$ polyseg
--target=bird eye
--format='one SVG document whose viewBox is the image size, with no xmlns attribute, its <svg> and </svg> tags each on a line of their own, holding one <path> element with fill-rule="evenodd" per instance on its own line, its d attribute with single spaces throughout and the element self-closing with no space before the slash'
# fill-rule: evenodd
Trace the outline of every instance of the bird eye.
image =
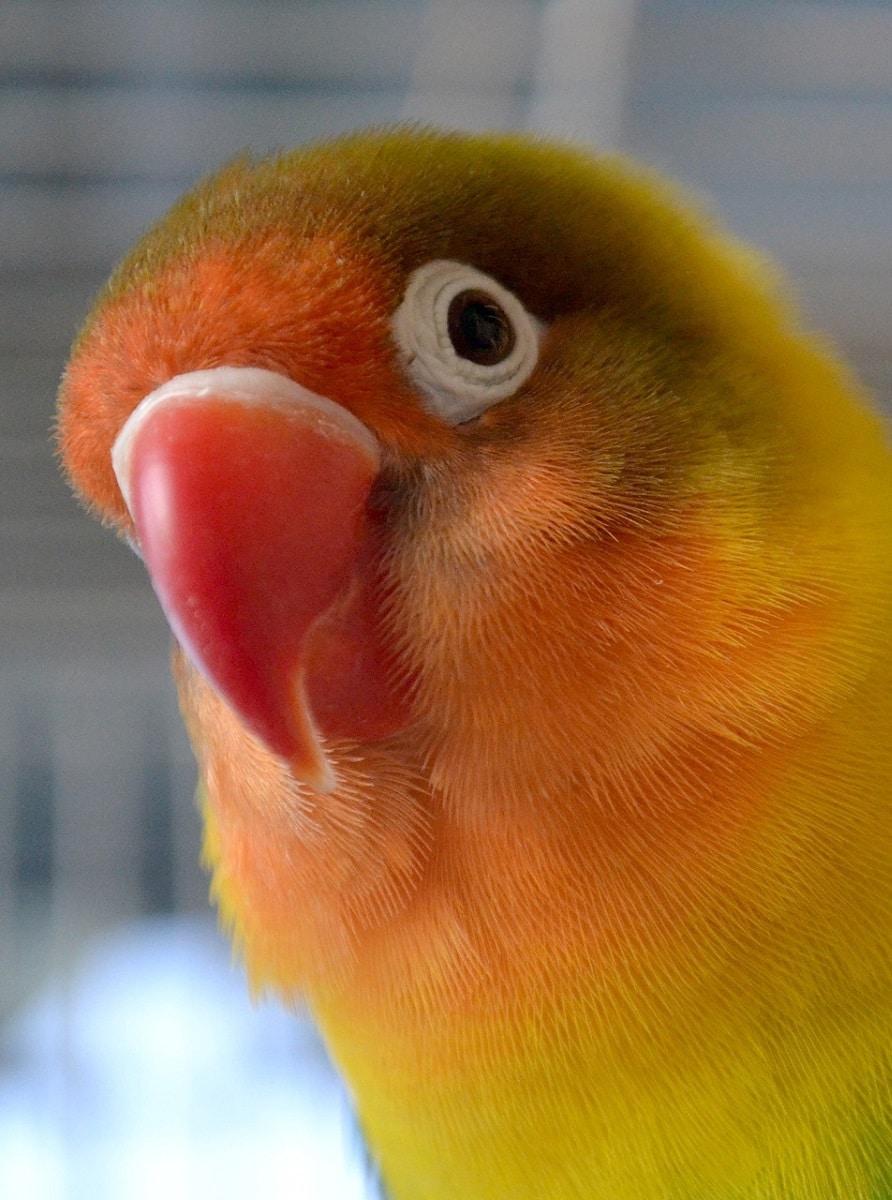
<svg viewBox="0 0 892 1200">
<path fill-rule="evenodd" d="M 467 421 L 516 391 L 528 379 L 536 364 L 543 325 L 525 309 L 515 296 L 495 280 L 472 267 L 451 260 L 434 260 L 415 270 L 410 277 L 402 300 L 392 319 L 392 329 L 406 372 L 423 393 L 429 409 L 453 425 Z"/>
<path fill-rule="evenodd" d="M 497 302 L 482 289 L 468 289 L 455 296 L 449 304 L 447 322 L 450 341 L 455 352 L 459 357 L 478 364 L 490 366 L 503 362 L 510 354 L 516 343 L 516 335 L 509 317 Z"/>
</svg>

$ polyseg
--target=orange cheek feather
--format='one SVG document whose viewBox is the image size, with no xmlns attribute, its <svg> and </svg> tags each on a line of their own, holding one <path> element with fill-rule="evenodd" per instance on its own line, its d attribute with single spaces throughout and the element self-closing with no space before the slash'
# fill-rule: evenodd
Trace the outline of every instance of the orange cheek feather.
<svg viewBox="0 0 892 1200">
<path fill-rule="evenodd" d="M 536 997 L 555 994 L 541 979 L 565 974 L 567 989 L 582 988 L 590 1002 L 628 976 L 646 970 L 649 946 L 665 950 L 715 898 L 715 863 L 744 861 L 761 820 L 761 806 L 784 769 L 785 755 L 766 748 L 770 727 L 729 744 L 728 727 L 749 722 L 747 690 L 762 664 L 742 650 L 710 663 L 704 648 L 714 641 L 715 614 L 701 601 L 713 589 L 707 546 L 650 547 L 606 549 L 603 570 L 624 589 L 628 624 L 607 640 L 583 687 L 555 680 L 548 635 L 521 602 L 505 626 L 530 634 L 522 652 L 539 696 L 519 694 L 516 713 L 531 712 L 539 745 L 564 744 L 568 761 L 579 761 L 582 742 L 597 786 L 589 804 L 580 804 L 578 791 L 591 789 L 591 780 L 557 778 L 549 764 L 531 761 L 521 716 L 516 744 L 501 741 L 500 778 L 506 789 L 496 802 L 479 743 L 499 743 L 503 686 L 496 677 L 522 649 L 513 638 L 500 660 L 485 643 L 467 648 L 469 671 L 450 710 L 439 769 L 458 778 L 461 807 L 445 791 L 379 775 L 374 747 L 361 768 L 342 756 L 343 789 L 331 800 L 308 802 L 241 735 L 227 711 L 195 681 L 185 680 L 184 697 L 206 757 L 211 845 L 223 909 L 241 932 L 253 975 L 292 992 L 307 988 L 321 998 L 350 974 L 352 1000 L 338 998 L 354 1016 L 376 1010 L 383 1021 L 401 985 L 431 998 L 431 1012 L 535 1008 Z M 555 579 L 548 605 L 566 627 L 587 635 L 618 610 L 613 590 L 587 602 L 585 617 L 572 618 L 579 601 Z M 382 750 L 380 763 L 401 758 L 424 772 L 426 729 L 439 698 L 420 681 L 418 726 Z M 820 692 L 815 673 L 810 687 L 791 661 L 790 688 Z M 541 803 L 532 802 L 522 774 L 541 782 Z M 665 583 L 655 596 L 646 583 L 657 571 Z M 701 700 L 693 702 L 687 682 L 696 673 Z M 548 931 L 535 916 L 538 912 L 560 922 Z M 794 711 L 796 698 L 779 696 L 779 706 Z M 591 644 L 580 643 L 579 654 L 591 662 Z M 737 691 L 739 712 L 728 704 Z"/>
</svg>

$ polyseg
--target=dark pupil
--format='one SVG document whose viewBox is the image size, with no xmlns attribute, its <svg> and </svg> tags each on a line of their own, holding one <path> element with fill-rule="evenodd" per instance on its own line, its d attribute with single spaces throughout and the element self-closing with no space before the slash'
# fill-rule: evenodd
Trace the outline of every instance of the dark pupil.
<svg viewBox="0 0 892 1200">
<path fill-rule="evenodd" d="M 451 301 L 448 312 L 448 334 L 456 354 L 463 358 L 482 365 L 492 365 L 502 362 L 509 356 L 515 345 L 515 333 L 507 314 L 488 294 L 482 291 L 472 289 L 460 292 Z"/>
</svg>

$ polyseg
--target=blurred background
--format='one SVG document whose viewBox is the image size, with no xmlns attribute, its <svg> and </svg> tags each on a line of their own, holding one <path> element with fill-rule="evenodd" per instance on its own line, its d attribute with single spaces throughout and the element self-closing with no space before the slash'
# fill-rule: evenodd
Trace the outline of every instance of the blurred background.
<svg viewBox="0 0 892 1200">
<path fill-rule="evenodd" d="M 168 638 L 137 559 L 80 513 L 59 479 L 49 443 L 54 395 L 71 339 L 108 270 L 142 230 L 197 178 L 240 148 L 276 149 L 362 125 L 410 117 L 462 128 L 534 129 L 632 153 L 668 171 L 701 196 L 737 234 L 766 248 L 790 274 L 811 320 L 829 332 L 885 406 L 892 404 L 892 6 L 886 3 L 743 0 L 229 0 L 0 0 L 0 1052 L 0 1196 L 17 1198 L 244 1197 L 356 1200 L 372 1193 L 343 1097 L 307 1024 L 270 1006 L 253 1011 L 208 911 L 193 798 L 195 774 L 168 680 Z"/>
</svg>

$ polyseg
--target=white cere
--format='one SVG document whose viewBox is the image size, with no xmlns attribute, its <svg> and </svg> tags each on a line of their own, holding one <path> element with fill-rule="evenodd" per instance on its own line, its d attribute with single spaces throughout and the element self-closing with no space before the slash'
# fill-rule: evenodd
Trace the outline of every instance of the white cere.
<svg viewBox="0 0 892 1200">
<path fill-rule="evenodd" d="M 485 273 L 454 260 L 433 260 L 416 269 L 409 278 L 403 299 L 392 319 L 392 330 L 408 376 L 423 394 L 429 409 L 451 425 L 466 422 L 517 391 L 535 369 L 543 327 L 510 291 Z"/>
</svg>

